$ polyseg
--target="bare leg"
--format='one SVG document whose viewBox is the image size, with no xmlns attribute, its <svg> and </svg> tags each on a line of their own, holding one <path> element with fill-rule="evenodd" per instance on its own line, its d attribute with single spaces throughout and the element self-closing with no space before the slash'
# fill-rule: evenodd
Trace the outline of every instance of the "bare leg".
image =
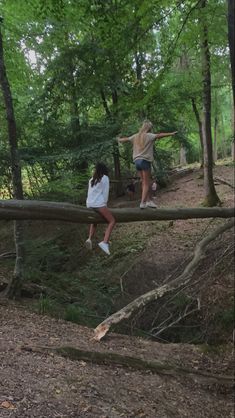
<svg viewBox="0 0 235 418">
<path fill-rule="evenodd" d="M 92 238 L 95 234 L 97 226 L 97 224 L 91 224 L 89 230 L 89 239 L 91 240 Z"/>
<path fill-rule="evenodd" d="M 149 196 L 150 182 L 150 170 L 141 170 L 140 173 L 142 181 L 142 193 L 141 202 L 143 203 L 149 200 Z"/>
<path fill-rule="evenodd" d="M 108 244 L 110 236 L 112 231 L 114 227 L 116 222 L 115 219 L 112 214 L 107 207 L 103 207 L 98 209 L 99 212 L 108 223 L 108 226 L 105 232 L 104 239 L 103 241 Z"/>
</svg>

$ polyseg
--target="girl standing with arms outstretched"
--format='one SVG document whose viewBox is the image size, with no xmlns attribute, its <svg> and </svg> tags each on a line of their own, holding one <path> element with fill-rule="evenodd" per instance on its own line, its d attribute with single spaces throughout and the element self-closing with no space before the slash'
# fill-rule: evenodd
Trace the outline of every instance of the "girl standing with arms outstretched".
<svg viewBox="0 0 235 418">
<path fill-rule="evenodd" d="M 136 169 L 140 174 L 142 182 L 142 194 L 141 198 L 140 209 L 143 209 L 147 207 L 155 208 L 157 207 L 154 202 L 151 201 L 149 196 L 151 176 L 151 164 L 154 158 L 153 157 L 154 142 L 155 140 L 174 135 L 178 132 L 177 131 L 169 133 L 161 133 L 155 134 L 151 132 L 153 126 L 150 121 L 144 121 L 143 125 L 137 134 L 127 137 L 118 138 L 118 142 L 131 142 L 133 146 L 133 159 Z"/>
<path fill-rule="evenodd" d="M 112 231 L 115 224 L 115 219 L 110 211 L 107 207 L 108 198 L 109 194 L 109 183 L 108 170 L 105 164 L 101 163 L 97 163 L 93 176 L 89 181 L 88 192 L 86 203 L 87 207 L 95 209 L 105 219 L 109 226 L 106 229 L 103 241 L 98 244 L 101 249 L 107 254 L 110 255 L 109 246 L 109 239 Z M 85 243 L 86 248 L 92 250 L 92 238 L 96 232 L 97 224 L 91 224 L 89 230 L 89 236 Z"/>
</svg>

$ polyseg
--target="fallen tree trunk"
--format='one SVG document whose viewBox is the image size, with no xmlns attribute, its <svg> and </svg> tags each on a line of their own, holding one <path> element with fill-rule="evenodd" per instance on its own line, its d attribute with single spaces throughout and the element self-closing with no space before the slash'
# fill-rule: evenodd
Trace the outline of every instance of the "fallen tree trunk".
<svg viewBox="0 0 235 418">
<path fill-rule="evenodd" d="M 208 244 L 216 238 L 216 237 L 234 226 L 234 219 L 233 219 L 219 227 L 199 242 L 195 249 L 194 256 L 190 263 L 186 267 L 181 275 L 176 278 L 168 283 L 165 284 L 142 295 L 117 312 L 113 314 L 96 327 L 94 331 L 95 334 L 94 339 L 98 341 L 102 339 L 106 334 L 109 330 L 111 326 L 120 322 L 125 319 L 129 318 L 134 312 L 145 306 L 151 302 L 156 300 L 160 298 L 166 294 L 174 290 L 179 290 L 181 287 L 186 285 L 190 280 L 199 263 L 204 256 L 204 251 Z"/>
<path fill-rule="evenodd" d="M 214 374 L 205 371 L 201 371 L 191 368 L 189 368 L 166 362 L 158 362 L 154 360 L 146 360 L 138 357 L 128 356 L 116 353 L 91 351 L 83 350 L 73 347 L 66 346 L 64 347 L 56 347 L 24 346 L 20 348 L 25 351 L 40 353 L 56 354 L 69 359 L 77 361 L 84 361 L 104 365 L 117 365 L 131 368 L 135 370 L 145 370 L 164 375 L 166 375 L 177 378 L 181 377 L 189 377 L 197 381 L 203 381 L 203 383 L 210 384 L 214 383 L 227 386 L 232 387 L 233 383 L 233 376 Z"/>
<path fill-rule="evenodd" d="M 0 219 L 11 220 L 57 220 L 78 223 L 105 223 L 104 219 L 95 211 L 84 207 L 66 203 L 49 202 L 45 201 L 5 200 L 0 200 Z M 183 219 L 208 218 L 230 218 L 234 216 L 234 208 L 223 208 L 219 207 L 207 208 L 198 208 L 152 209 L 141 210 L 138 208 L 110 209 L 118 223 L 129 222 L 172 220 Z"/>
</svg>

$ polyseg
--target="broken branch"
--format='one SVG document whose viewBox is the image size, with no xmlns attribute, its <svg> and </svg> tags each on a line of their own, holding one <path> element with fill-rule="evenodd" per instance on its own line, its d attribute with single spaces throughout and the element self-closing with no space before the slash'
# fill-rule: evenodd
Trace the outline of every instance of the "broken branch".
<svg viewBox="0 0 235 418">
<path fill-rule="evenodd" d="M 167 293 L 180 288 L 181 286 L 185 286 L 190 280 L 199 263 L 204 256 L 204 252 L 209 243 L 215 239 L 218 236 L 234 226 L 234 219 L 233 219 L 219 227 L 204 238 L 198 243 L 195 249 L 194 256 L 184 270 L 182 274 L 170 282 L 150 291 L 139 297 L 117 312 L 113 314 L 96 327 L 94 331 L 95 334 L 94 339 L 100 341 L 106 334 L 110 330 L 111 325 L 116 324 L 120 322 L 125 319 L 129 318 L 133 313 L 149 303 L 162 297 Z"/>
</svg>

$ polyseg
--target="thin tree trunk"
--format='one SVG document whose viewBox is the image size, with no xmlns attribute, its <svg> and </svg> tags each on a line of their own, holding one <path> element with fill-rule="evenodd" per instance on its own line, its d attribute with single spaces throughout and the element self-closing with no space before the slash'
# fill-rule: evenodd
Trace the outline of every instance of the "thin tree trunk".
<svg viewBox="0 0 235 418">
<path fill-rule="evenodd" d="M 108 105 L 105 94 L 103 88 L 101 88 L 100 91 L 102 102 L 106 115 L 109 118 L 111 118 L 111 113 L 109 108 Z"/>
<path fill-rule="evenodd" d="M 26 170 L 28 179 L 29 185 L 31 192 L 32 196 L 34 197 L 32 198 L 35 198 L 34 187 L 33 183 L 32 183 L 30 170 L 28 166 L 26 166 Z"/>
<path fill-rule="evenodd" d="M 231 151 L 232 161 L 235 161 L 235 142 L 233 139 L 231 146 Z"/>
<path fill-rule="evenodd" d="M 181 146 L 180 151 L 180 165 L 182 166 L 187 164 L 186 151 L 185 147 Z"/>
<path fill-rule="evenodd" d="M 202 168 L 204 163 L 203 146 L 203 136 L 202 123 L 199 112 L 197 108 L 197 106 L 194 98 L 192 98 L 191 101 L 192 101 L 192 105 L 193 109 L 198 125 L 198 130 L 200 142 L 201 148 L 201 166 Z"/>
<path fill-rule="evenodd" d="M 218 158 L 218 151 L 217 138 L 217 134 L 218 120 L 217 116 L 215 116 L 214 121 L 214 162 L 216 162 Z"/>
<path fill-rule="evenodd" d="M 233 103 L 233 107 L 232 128 L 232 150 L 231 148 L 232 154 L 232 160 L 235 161 L 235 40 L 234 42 L 235 34 L 235 28 L 234 30 L 235 22 L 235 18 L 234 20 L 235 12 L 235 0 L 228 0 L 228 36 L 230 55 L 231 70 L 232 80 L 232 85 Z"/>
<path fill-rule="evenodd" d="M 15 199 L 23 200 L 23 192 L 21 171 L 20 160 L 18 152 L 17 132 L 12 98 L 10 87 L 7 76 L 5 67 L 2 37 L 1 30 L 1 22 L 0 24 L 0 83 L 3 95 L 6 110 L 6 114 L 8 129 L 9 145 L 10 149 L 13 189 L 13 195 Z M 19 221 L 14 221 L 14 235 L 16 251 L 16 259 L 14 273 L 5 294 L 9 297 L 19 296 L 21 289 L 23 277 L 24 253 L 24 228 L 23 223 Z"/>
<path fill-rule="evenodd" d="M 211 122 L 211 83 L 210 60 L 210 55 L 208 39 L 208 29 L 205 14 L 206 0 L 202 0 L 201 3 L 202 35 L 201 48 L 202 64 L 203 86 L 203 136 L 204 160 L 204 189 L 205 193 L 204 206 L 214 206 L 220 203 L 220 201 L 215 189 L 213 178 L 213 152 L 212 145 Z"/>
<path fill-rule="evenodd" d="M 224 122 L 223 114 L 221 114 L 221 142 L 222 156 L 224 159 L 227 155 L 226 138 L 226 136 Z"/>
</svg>

